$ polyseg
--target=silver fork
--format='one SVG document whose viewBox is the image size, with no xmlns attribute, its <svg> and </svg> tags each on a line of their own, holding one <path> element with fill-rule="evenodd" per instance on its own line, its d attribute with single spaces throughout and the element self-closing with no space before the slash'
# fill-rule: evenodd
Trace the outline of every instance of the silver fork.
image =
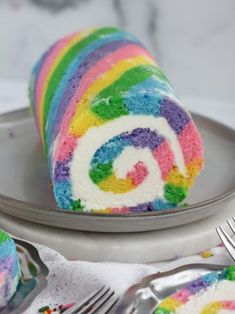
<svg viewBox="0 0 235 314">
<path fill-rule="evenodd" d="M 225 247 L 235 262 L 235 242 L 229 235 L 225 230 L 223 227 L 220 226 L 216 228 L 218 234 Z M 235 228 L 229 219 L 227 222 L 233 233 L 235 234 Z M 232 218 L 235 223 L 235 217 L 232 217 Z"/>
<path fill-rule="evenodd" d="M 105 287 L 100 288 L 88 296 L 82 301 L 81 302 L 76 304 L 71 308 L 65 311 L 64 313 L 67 314 L 104 314 L 109 313 L 114 306 L 115 306 L 119 299 L 116 295 L 115 297 L 115 291 L 108 287 L 103 286 Z"/>
</svg>

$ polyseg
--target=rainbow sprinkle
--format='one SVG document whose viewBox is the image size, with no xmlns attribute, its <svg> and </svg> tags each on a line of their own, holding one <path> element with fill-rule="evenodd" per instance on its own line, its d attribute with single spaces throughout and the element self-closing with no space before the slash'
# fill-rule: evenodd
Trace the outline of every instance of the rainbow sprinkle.
<svg viewBox="0 0 235 314">
<path fill-rule="evenodd" d="M 205 252 L 201 252 L 200 255 L 200 256 L 204 258 L 208 258 L 213 256 L 215 255 L 211 252 L 209 251 L 203 251 Z"/>
<path fill-rule="evenodd" d="M 169 82 L 145 47 L 132 35 L 115 28 L 100 28 L 72 34 L 58 41 L 45 52 L 34 68 L 30 82 L 30 98 L 40 136 L 46 152 L 55 196 L 59 208 L 81 211 L 112 213 L 124 213 L 160 210 L 175 207 L 185 199 L 191 186 L 203 167 L 203 147 L 200 136 L 188 112 L 182 108 Z"/>
<path fill-rule="evenodd" d="M 50 305 L 45 305 L 39 308 L 38 311 L 39 313 L 46 314 L 53 314 L 51 313 L 57 314 L 55 313 L 61 314 L 65 312 L 67 310 L 71 308 L 76 304 L 74 303 L 69 303 L 67 304 L 61 305 L 57 305 L 53 307 L 49 306 Z"/>
</svg>

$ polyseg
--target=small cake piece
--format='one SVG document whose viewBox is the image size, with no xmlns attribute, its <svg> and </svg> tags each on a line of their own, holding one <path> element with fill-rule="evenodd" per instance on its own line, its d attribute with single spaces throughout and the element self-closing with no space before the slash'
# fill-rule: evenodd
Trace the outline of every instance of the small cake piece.
<svg viewBox="0 0 235 314">
<path fill-rule="evenodd" d="M 0 309 L 6 306 L 16 291 L 20 278 L 20 270 L 18 257 L 16 251 L 16 247 L 14 242 L 9 235 L 4 232 L 0 229 Z"/>
<path fill-rule="evenodd" d="M 161 302 L 155 312 L 155 314 L 223 314 L 235 313 L 235 266 L 232 266 L 219 273 L 214 272 L 207 275 L 194 281 L 185 287 L 180 289 L 174 294 Z"/>
<path fill-rule="evenodd" d="M 203 167 L 203 145 L 198 131 L 188 111 L 183 108 L 166 77 L 160 69 L 147 49 L 133 35 L 115 28 L 102 28 L 88 30 L 65 37 L 58 41 L 45 52 L 34 68 L 30 84 L 30 98 L 39 132 L 47 155 L 49 168 L 56 200 L 59 208 L 88 212 L 124 213 L 160 210 L 175 207 L 185 199 L 191 186 Z"/>
</svg>

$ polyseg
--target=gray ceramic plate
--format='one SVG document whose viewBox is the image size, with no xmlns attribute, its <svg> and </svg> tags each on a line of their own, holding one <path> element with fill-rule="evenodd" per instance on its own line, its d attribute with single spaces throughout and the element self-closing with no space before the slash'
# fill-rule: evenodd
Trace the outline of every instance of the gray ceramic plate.
<svg viewBox="0 0 235 314">
<path fill-rule="evenodd" d="M 43 224 L 69 229 L 99 232 L 136 232 L 162 229 L 181 225 L 198 220 L 213 214 L 220 210 L 225 202 L 235 195 L 235 131 L 210 119 L 194 114 L 194 119 L 204 139 L 206 163 L 205 169 L 196 182 L 187 201 L 190 205 L 186 208 L 180 208 L 157 212 L 137 213 L 125 215 L 91 214 L 72 212 L 67 212 L 57 209 L 49 181 L 46 158 L 41 148 L 33 119 L 26 109 L 0 116 L 0 171 L 1 175 L 0 186 L 0 211 L 16 217 Z"/>
<path fill-rule="evenodd" d="M 17 291 L 9 303 L 0 313 L 3 314 L 16 314 L 23 313 L 31 304 L 36 297 L 47 285 L 47 281 L 46 277 L 49 273 L 48 269 L 41 260 L 37 250 L 34 246 L 24 241 L 14 239 L 15 243 L 16 243 L 17 253 L 19 257 L 21 268 L 21 281 L 17 289 Z"/>
</svg>

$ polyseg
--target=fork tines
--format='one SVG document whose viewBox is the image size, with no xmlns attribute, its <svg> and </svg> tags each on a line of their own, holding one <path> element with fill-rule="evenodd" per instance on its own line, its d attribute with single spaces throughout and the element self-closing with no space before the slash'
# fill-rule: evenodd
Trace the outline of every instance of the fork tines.
<svg viewBox="0 0 235 314">
<path fill-rule="evenodd" d="M 220 226 L 216 228 L 218 234 L 225 247 L 233 259 L 234 261 L 235 259 L 235 242 L 225 230 L 223 227 Z M 227 220 L 227 222 L 230 228 L 235 235 L 235 228 L 231 221 Z M 235 222 L 235 217 L 233 217 L 233 221 Z"/>
<path fill-rule="evenodd" d="M 80 303 L 76 304 L 71 308 L 63 313 L 68 314 L 96 314 L 100 313 L 105 314 L 110 312 L 110 311 L 115 305 L 118 302 L 119 298 L 115 296 L 115 292 L 108 287 L 103 286 L 103 287 L 99 289 L 92 293 L 87 297 Z"/>
</svg>

